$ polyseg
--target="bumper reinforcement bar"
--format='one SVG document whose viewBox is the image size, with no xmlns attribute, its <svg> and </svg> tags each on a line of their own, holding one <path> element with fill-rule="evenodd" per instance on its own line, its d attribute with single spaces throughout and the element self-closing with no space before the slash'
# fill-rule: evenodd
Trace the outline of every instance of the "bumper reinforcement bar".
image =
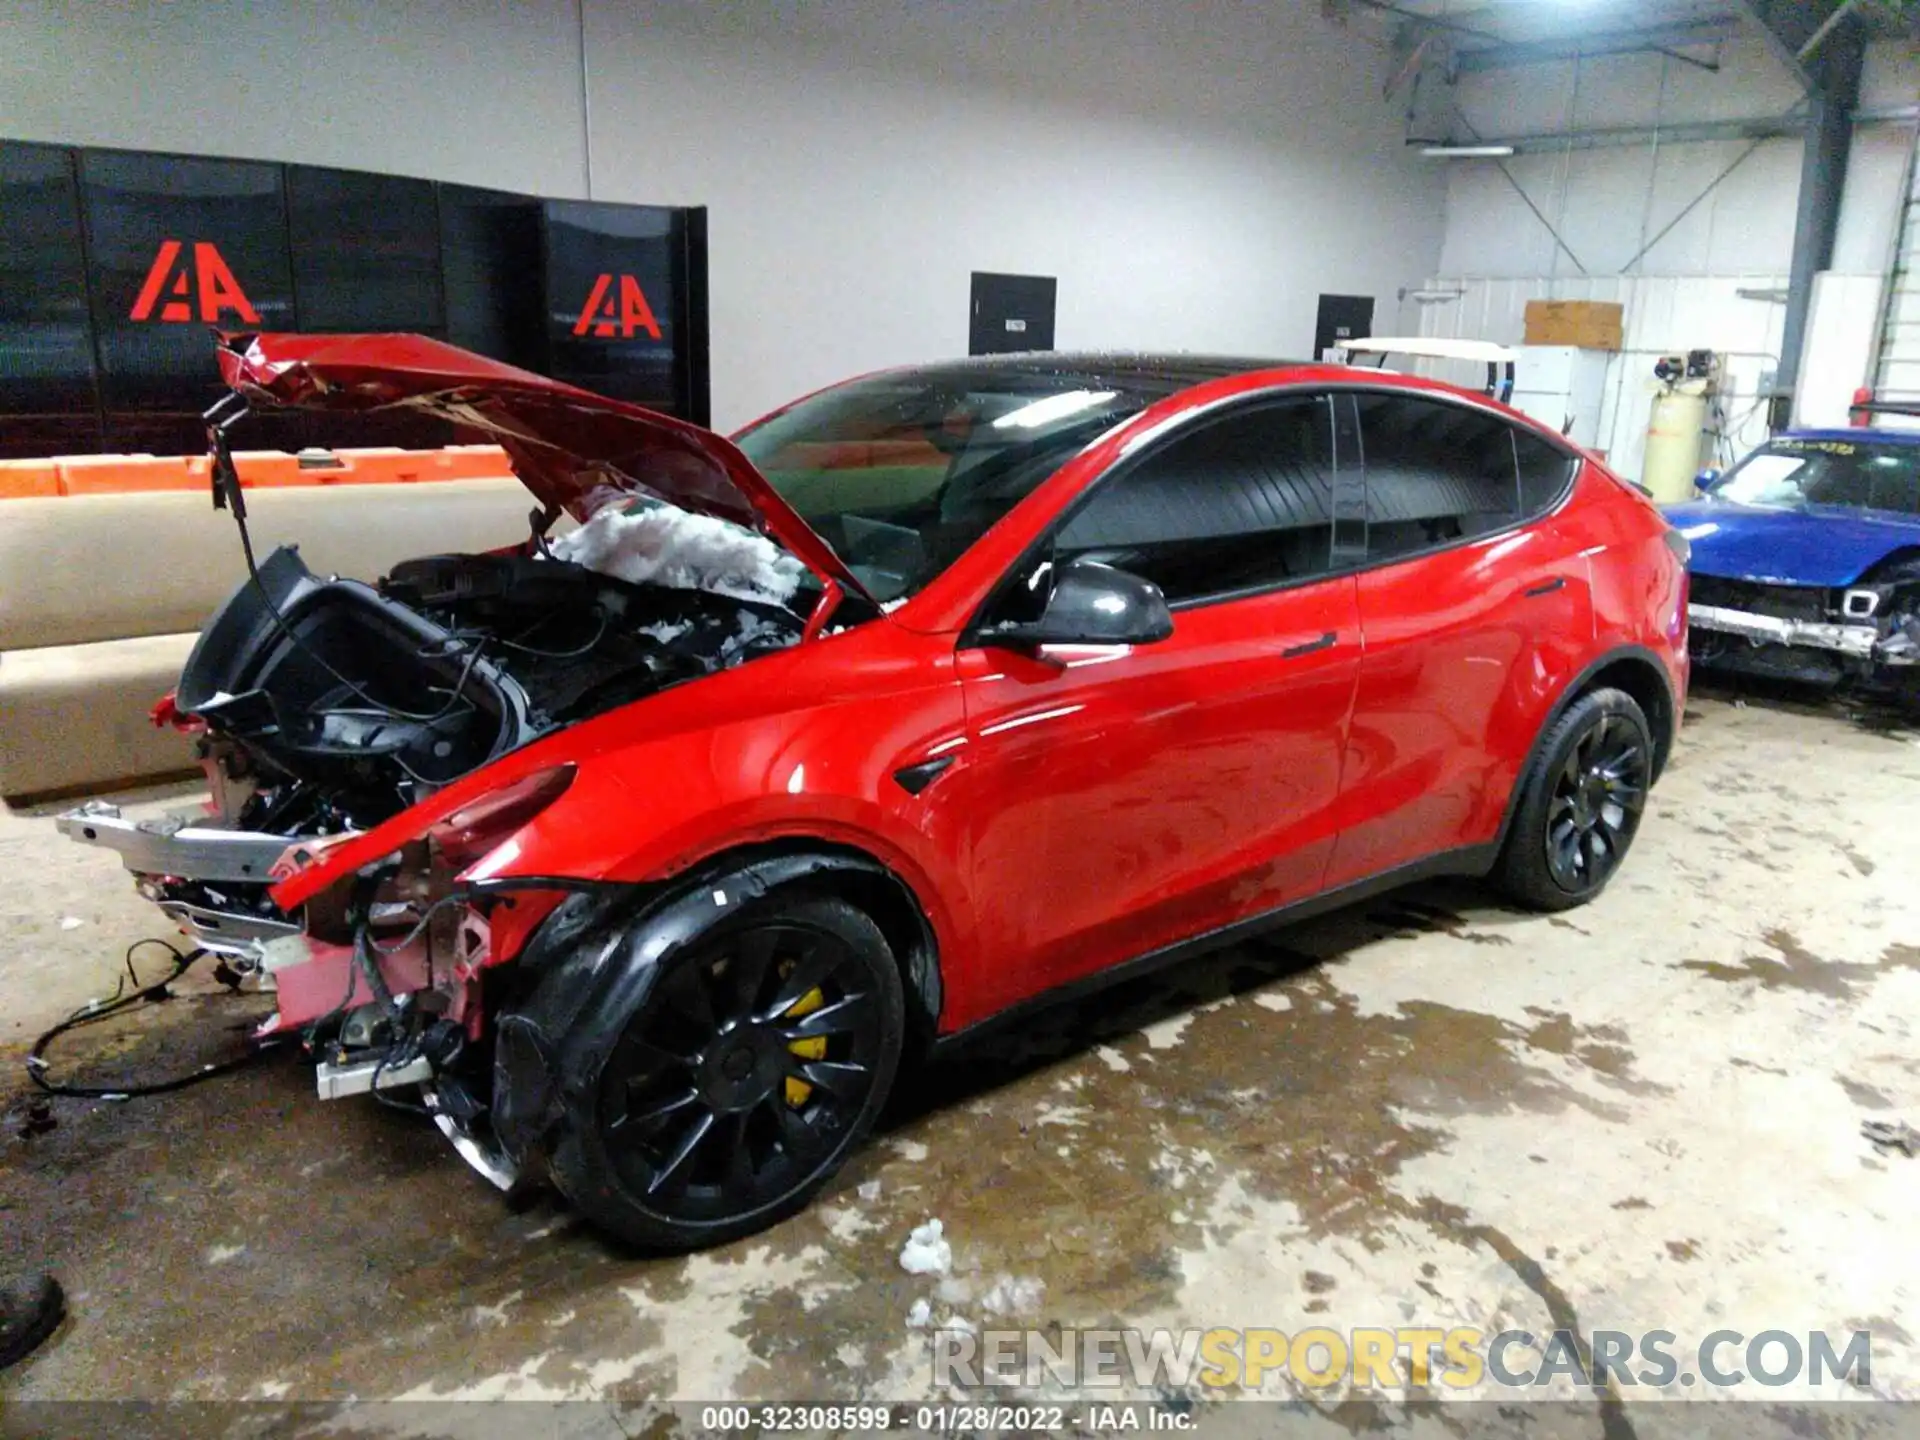
<svg viewBox="0 0 1920 1440">
<path fill-rule="evenodd" d="M 186 815 L 176 814 L 142 820 L 124 818 L 118 806 L 103 802 L 91 802 L 57 817 L 58 831 L 76 841 L 119 851 L 126 868 L 138 874 L 175 876 L 196 881 L 270 884 L 272 868 L 293 842 L 293 838 L 193 824 Z"/>
<path fill-rule="evenodd" d="M 1823 649 L 1870 660 L 1881 637 L 1876 626 L 1794 620 L 1727 608 L 1695 604 L 1689 606 L 1689 624 L 1697 629 L 1735 635 L 1758 641 Z"/>
</svg>

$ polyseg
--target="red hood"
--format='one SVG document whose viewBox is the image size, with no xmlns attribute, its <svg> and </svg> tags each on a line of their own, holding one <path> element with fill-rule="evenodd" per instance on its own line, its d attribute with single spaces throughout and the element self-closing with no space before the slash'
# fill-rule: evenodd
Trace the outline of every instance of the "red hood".
<svg viewBox="0 0 1920 1440">
<path fill-rule="evenodd" d="M 627 402 L 610 399 L 422 336 L 406 334 L 322 335 L 221 334 L 217 356 L 225 383 L 251 403 L 321 410 L 359 411 L 392 408 L 424 412 L 485 433 L 506 451 L 519 478 L 545 506 L 562 508 L 583 521 L 594 508 L 589 497 L 602 488 L 655 495 L 683 508 L 768 532 L 821 577 L 863 597 L 868 594 L 830 547 L 776 492 L 735 445 L 709 430 Z"/>
</svg>

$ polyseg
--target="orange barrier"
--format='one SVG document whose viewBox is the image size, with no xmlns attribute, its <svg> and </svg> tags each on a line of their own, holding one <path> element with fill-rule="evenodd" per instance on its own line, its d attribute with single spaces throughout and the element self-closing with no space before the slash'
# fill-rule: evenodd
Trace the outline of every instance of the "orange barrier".
<svg viewBox="0 0 1920 1440">
<path fill-rule="evenodd" d="M 80 495 L 131 491 L 182 490 L 190 487 L 189 460 L 185 457 L 87 455 L 62 458 L 54 462 L 59 479 L 59 494 Z"/>
<path fill-rule="evenodd" d="M 513 473 L 504 453 L 498 446 L 479 445 L 420 451 L 387 448 L 289 453 L 273 451 L 237 452 L 233 457 L 244 488 L 327 484 L 387 484 L 504 477 Z M 206 456 L 85 455 L 44 459 L 0 461 L 0 498 L 35 497 L 207 489 L 210 465 Z"/>
<path fill-rule="evenodd" d="M 318 457 L 302 458 L 302 483 L 341 484 L 432 482 L 442 480 L 497 478 L 512 473 L 504 453 L 498 446 L 458 446 L 434 451 L 414 451 L 395 448 L 367 449 L 327 452 L 333 464 L 318 463 Z"/>
<path fill-rule="evenodd" d="M 0 498 L 57 496 L 60 492 L 56 463 L 48 460 L 0 460 Z"/>
</svg>

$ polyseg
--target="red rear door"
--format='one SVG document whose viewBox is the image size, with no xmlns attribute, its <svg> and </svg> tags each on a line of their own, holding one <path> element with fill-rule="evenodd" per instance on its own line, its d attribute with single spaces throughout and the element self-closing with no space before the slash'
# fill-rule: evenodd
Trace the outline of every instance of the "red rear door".
<svg viewBox="0 0 1920 1440">
<path fill-rule="evenodd" d="M 1560 682 L 1592 645 L 1592 595 L 1586 558 L 1550 521 L 1535 519 L 1565 492 L 1576 463 L 1547 442 L 1480 407 L 1401 392 L 1356 395 L 1366 486 L 1368 568 L 1358 576 L 1357 601 L 1365 647 L 1344 774 L 1339 843 L 1327 879 L 1332 887 L 1387 872 L 1440 853 L 1493 840 L 1520 767 Z"/>
</svg>

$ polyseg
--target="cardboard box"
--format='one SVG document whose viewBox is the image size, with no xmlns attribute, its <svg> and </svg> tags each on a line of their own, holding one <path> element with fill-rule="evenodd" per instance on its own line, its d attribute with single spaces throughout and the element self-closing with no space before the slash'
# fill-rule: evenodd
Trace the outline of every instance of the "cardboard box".
<svg viewBox="0 0 1920 1440">
<path fill-rule="evenodd" d="M 1525 343 L 1531 345 L 1568 346 L 1613 351 L 1622 349 L 1623 325 L 1623 306 L 1612 302 L 1533 300 L 1526 304 L 1524 316 Z"/>
</svg>

